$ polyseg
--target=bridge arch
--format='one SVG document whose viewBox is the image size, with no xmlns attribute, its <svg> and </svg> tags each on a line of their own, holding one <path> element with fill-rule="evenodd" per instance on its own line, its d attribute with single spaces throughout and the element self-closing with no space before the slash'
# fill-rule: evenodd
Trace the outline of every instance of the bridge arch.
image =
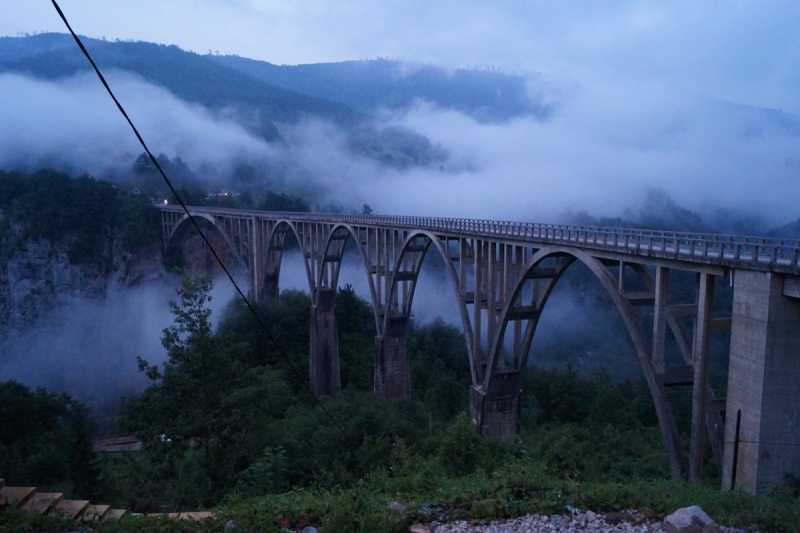
<svg viewBox="0 0 800 533">
<path fill-rule="evenodd" d="M 279 279 L 285 245 L 286 234 L 292 234 L 299 245 L 308 284 L 309 293 L 313 299 L 315 295 L 315 276 L 310 258 L 303 248 L 302 234 L 298 230 L 295 222 L 285 219 L 280 219 L 268 225 L 264 244 L 265 248 L 259 268 L 261 272 L 257 274 L 260 278 L 258 286 L 263 294 L 257 295 L 260 300 L 273 300 L 279 297 Z"/>
<path fill-rule="evenodd" d="M 510 296 L 506 301 L 498 320 L 498 328 L 489 350 L 484 378 L 476 391 L 480 397 L 480 406 L 473 405 L 473 418 L 481 432 L 492 431 L 492 426 L 500 428 L 501 437 L 511 430 L 516 431 L 516 427 L 509 427 L 511 422 L 516 426 L 519 406 L 519 376 L 525 365 L 532 340 L 539 318 L 553 288 L 565 270 L 576 261 L 586 265 L 604 287 L 621 314 L 635 349 L 654 404 L 663 440 L 669 459 L 670 467 L 674 474 L 683 476 L 686 471 L 686 459 L 683 453 L 675 418 L 667 399 L 663 382 L 656 377 L 651 358 L 651 342 L 631 302 L 626 297 L 614 276 L 600 260 L 581 250 L 573 247 L 556 245 L 539 249 L 527 262 L 517 280 Z M 541 265 L 550 258 L 560 259 L 562 266 L 548 273 L 545 289 L 529 308 L 519 306 L 520 297 L 527 282 L 545 276 Z M 516 347 L 513 368 L 502 368 L 505 357 L 504 341 L 509 323 L 522 319 L 526 316 L 529 321 L 520 345 Z M 642 277 L 644 273 L 635 267 L 634 271 Z M 509 414 L 509 400 L 513 408 Z"/>
<path fill-rule="evenodd" d="M 342 261 L 348 244 L 352 238 L 356 245 L 364 270 L 367 279 L 374 316 L 376 331 L 380 331 L 381 323 L 380 306 L 374 280 L 371 273 L 371 262 L 355 228 L 349 224 L 339 224 L 333 226 L 323 248 L 320 268 L 317 276 L 316 285 L 321 289 L 331 289 L 338 292 L 338 283 Z"/>
<path fill-rule="evenodd" d="M 207 221 L 221 234 L 239 263 L 243 267 L 249 272 L 251 269 L 246 257 L 243 257 L 241 252 L 243 247 L 240 239 L 232 235 L 217 221 L 213 215 L 202 213 L 193 213 L 190 215 L 183 215 L 182 219 L 173 226 L 169 234 L 165 240 L 164 253 L 166 255 L 177 247 L 188 228 L 193 227 L 190 219 L 193 218 L 203 219 Z"/>
<path fill-rule="evenodd" d="M 414 296 L 422 266 L 431 246 L 438 251 L 444 263 L 445 269 L 450 280 L 462 323 L 473 384 L 477 383 L 478 378 L 474 355 L 475 351 L 470 316 L 462 294 L 462 283 L 449 252 L 447 244 L 438 236 L 427 230 L 415 230 L 407 234 L 396 256 L 388 283 L 388 288 L 383 305 L 382 325 L 379 332 L 375 370 L 375 393 L 381 397 L 407 397 L 410 393 L 409 386 L 408 333 Z"/>
</svg>

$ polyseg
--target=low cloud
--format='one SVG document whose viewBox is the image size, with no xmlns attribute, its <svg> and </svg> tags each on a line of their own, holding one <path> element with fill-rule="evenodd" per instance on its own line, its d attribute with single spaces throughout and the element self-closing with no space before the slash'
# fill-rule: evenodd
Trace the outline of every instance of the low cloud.
<svg viewBox="0 0 800 533">
<path fill-rule="evenodd" d="M 800 216 L 795 199 L 800 193 L 800 148 L 800 117 L 776 110 L 768 110 L 712 100 L 675 98 L 667 94 L 615 94 L 610 90 L 584 89 L 560 104 L 558 113 L 545 122 L 523 117 L 505 124 L 480 124 L 462 114 L 421 105 L 394 119 L 449 148 L 452 161 L 474 170 L 455 174 L 416 168 L 393 180 L 385 175 L 364 184 L 379 211 L 513 220 L 555 221 L 566 211 L 588 211 L 596 215 L 616 216 L 641 201 L 648 189 L 663 189 L 679 204 L 702 212 L 713 206 L 763 215 L 773 224 L 783 224 Z"/>
<path fill-rule="evenodd" d="M 312 119 L 280 128 L 286 143 L 266 143 L 232 120 L 176 98 L 168 92 L 120 71 L 109 75 L 114 88 L 153 151 L 184 159 L 203 182 L 225 184 L 243 163 L 252 167 L 263 186 L 306 195 L 317 208 L 372 206 L 375 212 L 549 222 L 558 220 L 569 210 L 614 217 L 637 205 L 649 188 L 663 189 L 680 205 L 701 211 L 713 207 L 764 215 L 772 225 L 781 225 L 800 216 L 794 200 L 800 193 L 800 117 L 787 113 L 694 96 L 645 82 L 630 86 L 607 83 L 586 86 L 572 82 L 536 81 L 537 99 L 552 102 L 555 111 L 545 120 L 525 116 L 503 123 L 485 124 L 458 112 L 420 102 L 403 112 L 384 111 L 376 120 L 379 128 L 401 128 L 419 133 L 448 153 L 446 158 L 428 165 L 392 166 L 352 152 L 347 134 L 332 124 Z M 0 134 L 0 167 L 30 169 L 49 165 L 76 173 L 89 172 L 100 177 L 126 171 L 141 151 L 129 129 L 95 79 L 87 74 L 54 83 L 8 74 L 0 76 L 0 114 L 8 126 Z"/>
<path fill-rule="evenodd" d="M 143 151 L 126 122 L 94 75 L 84 74 L 55 82 L 40 80 L 14 74 L 2 74 L 0 78 L 0 112 L 4 125 L 0 133 L 0 167 L 33 170 L 48 166 L 74 173 L 87 172 L 98 177 L 129 168 L 137 156 Z M 270 157 L 273 150 L 271 146 L 247 133 L 244 128 L 232 121 L 218 117 L 203 107 L 184 102 L 165 90 L 124 72 L 112 71 L 106 75 L 114 91 L 153 152 L 182 157 L 191 162 L 196 170 L 205 164 L 217 167 L 224 173 L 237 160 L 256 160 Z"/>
<path fill-rule="evenodd" d="M 0 381 L 15 380 L 31 387 L 43 387 L 56 392 L 66 392 L 90 406 L 97 415 L 108 415 L 117 412 L 121 398 L 126 395 L 139 393 L 151 382 L 138 371 L 136 357 L 141 356 L 152 364 L 161 364 L 166 358 L 166 353 L 160 342 L 162 331 L 174 322 L 167 302 L 179 300 L 172 284 L 152 284 L 140 287 L 124 289 L 112 289 L 101 301 L 77 298 L 53 310 L 45 321 L 0 343 Z M 212 300 L 209 305 L 214 323 L 219 319 L 226 304 L 233 296 L 233 290 L 229 283 L 220 279 L 212 292 Z"/>
</svg>

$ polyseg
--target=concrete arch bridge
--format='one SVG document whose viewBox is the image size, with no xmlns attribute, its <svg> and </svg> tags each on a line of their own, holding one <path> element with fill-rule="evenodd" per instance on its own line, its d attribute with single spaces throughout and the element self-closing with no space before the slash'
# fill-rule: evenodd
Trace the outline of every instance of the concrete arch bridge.
<svg viewBox="0 0 800 533">
<path fill-rule="evenodd" d="M 294 236 L 302 252 L 311 300 L 310 383 L 316 394 L 333 396 L 339 392 L 339 351 L 334 299 L 344 252 L 359 255 L 369 287 L 376 328 L 375 394 L 384 398 L 404 398 L 410 395 L 408 331 L 416 286 L 423 261 L 432 254 L 442 257 L 460 313 L 471 369 L 471 420 L 481 435 L 512 439 L 518 428 L 521 377 L 541 313 L 556 283 L 571 264 L 579 262 L 587 266 L 605 288 L 621 314 L 633 344 L 655 406 L 672 472 L 691 480 L 701 478 L 706 435 L 721 467 L 723 488 L 735 486 L 760 493 L 783 482 L 786 472 L 800 477 L 800 241 L 578 226 L 424 217 L 274 212 L 189 206 L 190 216 L 206 219 L 218 229 L 248 272 L 251 297 L 262 301 L 277 298 L 282 254 L 289 235 Z M 710 336 L 721 330 L 731 330 L 727 398 L 714 397 L 708 378 Z M 666 390 L 675 385 L 691 385 L 693 391 L 691 440 L 687 459 Z M 177 205 L 156 205 L 161 212 L 165 247 L 175 246 L 190 217 Z M 669 289 L 670 271 L 692 272 L 697 278 L 692 302 L 678 301 Z M 726 316 L 713 316 L 714 280 L 722 276 L 733 288 L 733 307 Z M 669 365 L 665 354 L 668 332 L 679 348 L 684 364 Z"/>
</svg>

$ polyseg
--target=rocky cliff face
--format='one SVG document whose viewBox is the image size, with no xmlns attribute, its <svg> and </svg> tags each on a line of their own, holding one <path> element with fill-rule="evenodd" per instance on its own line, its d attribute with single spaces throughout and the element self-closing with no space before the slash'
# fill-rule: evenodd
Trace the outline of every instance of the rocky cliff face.
<svg viewBox="0 0 800 533">
<path fill-rule="evenodd" d="M 101 300 L 113 289 L 124 289 L 164 281 L 173 276 L 165 266 L 161 243 L 154 243 L 132 253 L 110 240 L 100 257 L 89 263 L 74 264 L 70 261 L 68 244 L 42 240 L 19 241 L 5 261 L 0 260 L 0 344 L 9 337 L 43 322 L 53 310 L 81 300 Z M 194 275 L 207 274 L 218 276 L 221 272 L 202 240 L 196 235 L 185 239 L 181 245 L 179 261 L 187 272 Z M 235 271 L 240 267 L 220 233 L 211 231 L 208 237 L 227 266 Z"/>
<path fill-rule="evenodd" d="M 132 254 L 112 244 L 108 246 L 100 260 L 89 263 L 74 264 L 69 260 L 68 245 L 42 240 L 22 241 L 0 266 L 0 341 L 41 321 L 54 309 L 79 299 L 102 299 L 111 286 L 122 288 L 165 278 L 160 244 L 154 244 Z"/>
</svg>

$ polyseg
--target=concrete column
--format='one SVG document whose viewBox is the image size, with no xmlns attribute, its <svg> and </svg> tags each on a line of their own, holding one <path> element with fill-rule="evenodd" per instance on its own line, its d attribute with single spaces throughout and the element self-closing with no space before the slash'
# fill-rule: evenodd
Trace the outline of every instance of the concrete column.
<svg viewBox="0 0 800 533">
<path fill-rule="evenodd" d="M 403 318 L 397 318 L 392 320 L 383 336 L 376 336 L 376 355 L 374 381 L 374 392 L 377 397 L 386 399 L 390 398 L 401 399 L 410 398 L 410 362 L 408 350 L 407 319 Z"/>
<path fill-rule="evenodd" d="M 689 482 L 701 480 L 704 458 L 707 404 L 709 385 L 708 378 L 709 356 L 709 346 L 713 306 L 714 288 L 714 277 L 703 272 L 700 276 L 697 296 L 698 308 L 694 331 L 692 364 L 694 369 L 692 420 L 690 442 Z"/>
<path fill-rule="evenodd" d="M 340 368 L 337 325 L 334 306 L 335 296 L 335 289 L 320 289 L 316 306 L 312 305 L 311 314 L 310 358 L 309 363 L 310 380 L 311 388 L 315 395 L 336 396 L 340 391 Z"/>
<path fill-rule="evenodd" d="M 261 286 L 260 299 L 261 302 L 274 301 L 278 299 L 280 291 L 278 282 L 279 274 L 277 271 L 264 275 L 263 282 Z"/>
<path fill-rule="evenodd" d="M 518 433 L 521 402 L 520 391 L 520 373 L 513 370 L 497 372 L 491 382 L 489 390 L 485 391 L 482 386 L 470 388 L 470 409 L 472 422 L 478 432 L 483 436 L 496 438 L 506 441 L 513 440 Z"/>
<path fill-rule="evenodd" d="M 725 444 L 722 477 L 722 487 L 727 490 L 731 485 L 737 413 L 741 409 L 741 418 L 735 488 L 755 493 L 763 493 L 783 483 L 786 473 L 800 476 L 800 299 L 783 296 L 784 276 L 774 273 L 743 271 L 735 271 L 734 292 L 728 387 L 726 407 Z"/>
</svg>

